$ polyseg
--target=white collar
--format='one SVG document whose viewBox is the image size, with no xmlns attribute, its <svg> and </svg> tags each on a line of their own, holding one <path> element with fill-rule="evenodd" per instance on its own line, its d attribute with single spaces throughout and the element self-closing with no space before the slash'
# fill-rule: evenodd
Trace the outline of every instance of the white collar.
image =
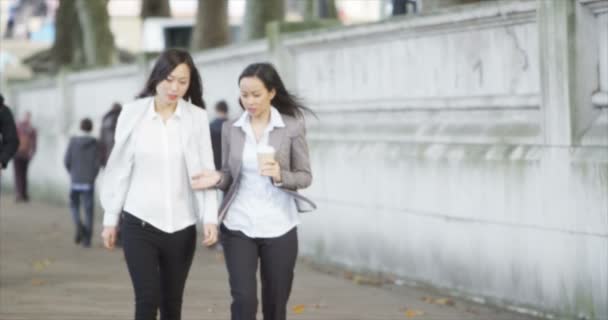
<svg viewBox="0 0 608 320">
<path fill-rule="evenodd" d="M 152 119 L 154 119 L 160 116 L 155 110 L 154 98 L 152 97 L 151 102 L 150 100 L 149 106 L 146 112 L 146 117 Z M 179 120 L 182 116 L 183 104 L 184 101 L 181 99 L 179 99 L 175 110 L 172 116 L 176 116 Z"/>
<path fill-rule="evenodd" d="M 275 107 L 271 106 L 270 111 L 270 118 L 269 125 L 266 129 L 272 129 L 276 127 L 285 127 L 282 117 L 278 110 Z M 246 123 L 250 123 L 251 118 L 247 111 L 245 111 L 233 125 L 234 126 L 239 127 L 243 127 Z"/>
</svg>

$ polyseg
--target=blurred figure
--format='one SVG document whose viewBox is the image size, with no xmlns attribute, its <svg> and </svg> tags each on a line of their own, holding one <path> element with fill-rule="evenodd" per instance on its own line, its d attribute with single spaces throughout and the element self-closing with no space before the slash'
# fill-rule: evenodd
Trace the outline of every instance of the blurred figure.
<svg viewBox="0 0 608 320">
<path fill-rule="evenodd" d="M 100 142 L 101 165 L 105 166 L 109 157 L 111 152 L 114 145 L 114 135 L 115 133 L 117 120 L 122 108 L 121 103 L 115 102 L 112 106 L 110 111 L 107 112 L 103 117 L 101 125 L 100 134 Z"/>
<path fill-rule="evenodd" d="M 70 191 L 70 207 L 76 232 L 74 240 L 76 244 L 81 243 L 85 247 L 91 247 L 91 238 L 93 230 L 94 187 L 95 180 L 100 168 L 99 143 L 91 134 L 93 127 L 92 121 L 86 117 L 80 124 L 81 133 L 71 138 L 64 158 L 64 164 L 70 175 L 71 184 Z M 80 218 L 80 203 L 82 199 L 85 214 L 84 219 L 85 223 L 83 225 Z"/>
<path fill-rule="evenodd" d="M 14 32 L 15 23 L 17 11 L 17 6 L 15 2 L 14 2 L 9 5 L 7 22 L 5 31 L 4 38 L 9 39 L 13 38 Z"/>
<path fill-rule="evenodd" d="M 405 15 L 409 13 L 408 6 L 410 6 L 411 5 L 413 13 L 417 13 L 417 1 L 415 0 L 392 0 L 392 15 L 394 16 L 401 15 Z"/>
<path fill-rule="evenodd" d="M 0 93 L 0 178 L 3 172 L 11 158 L 15 155 L 19 145 L 19 142 L 14 119 L 10 109 L 5 105 L 3 96 Z"/>
<path fill-rule="evenodd" d="M 16 125 L 19 141 L 20 141 L 18 149 L 14 159 L 14 165 L 16 193 L 16 202 L 28 202 L 29 200 L 27 179 L 27 175 L 29 164 L 35 153 L 37 146 L 37 132 L 31 123 L 31 114 L 29 111 L 24 114 L 24 119 Z"/>
<path fill-rule="evenodd" d="M 216 103 L 215 108 L 216 117 L 210 124 L 210 129 L 214 159 L 215 168 L 218 169 L 221 167 L 221 133 L 223 124 L 228 118 L 228 107 L 227 103 L 223 100 Z"/>
</svg>

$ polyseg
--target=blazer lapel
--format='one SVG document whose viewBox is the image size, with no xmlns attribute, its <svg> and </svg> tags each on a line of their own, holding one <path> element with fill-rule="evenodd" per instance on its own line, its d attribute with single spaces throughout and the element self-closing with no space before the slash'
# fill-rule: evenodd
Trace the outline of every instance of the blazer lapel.
<svg viewBox="0 0 608 320">
<path fill-rule="evenodd" d="M 280 149 L 281 144 L 286 131 L 285 128 L 279 127 L 275 127 L 269 134 L 269 139 L 268 143 L 273 147 L 277 153 Z"/>
<path fill-rule="evenodd" d="M 241 127 L 233 126 L 231 132 L 231 144 L 235 145 L 231 149 L 231 154 L 230 158 L 238 161 L 238 170 L 240 174 L 240 168 L 242 164 L 242 156 L 244 148 L 244 145 L 246 137 Z M 234 155 L 232 155 L 232 151 L 234 151 Z"/>
<path fill-rule="evenodd" d="M 135 127 L 141 120 L 146 113 L 147 110 L 152 98 L 145 98 L 140 100 L 135 101 L 132 105 L 126 105 L 121 115 L 125 124 L 124 125 L 124 130 L 120 131 L 121 136 L 116 136 L 116 145 L 126 141 L 131 134 Z"/>
</svg>

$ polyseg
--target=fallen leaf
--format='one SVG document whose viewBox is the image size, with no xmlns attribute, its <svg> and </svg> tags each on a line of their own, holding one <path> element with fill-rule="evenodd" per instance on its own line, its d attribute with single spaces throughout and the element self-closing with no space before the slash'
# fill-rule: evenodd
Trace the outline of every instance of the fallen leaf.
<svg viewBox="0 0 608 320">
<path fill-rule="evenodd" d="M 439 298 L 441 299 L 436 299 L 434 302 L 435 304 L 442 305 L 454 306 L 454 304 L 455 304 L 453 300 L 449 298 Z"/>
<path fill-rule="evenodd" d="M 294 313 L 299 314 L 303 313 L 305 309 L 305 305 L 301 304 L 294 306 L 292 310 L 293 310 Z"/>
<path fill-rule="evenodd" d="M 48 267 L 52 262 L 48 259 L 44 259 L 44 260 L 35 261 L 33 264 L 33 268 L 37 271 L 42 271 Z"/>
<path fill-rule="evenodd" d="M 46 281 L 39 279 L 32 279 L 31 283 L 32 283 L 33 286 L 40 286 L 46 284 Z"/>
<path fill-rule="evenodd" d="M 409 309 L 405 311 L 405 313 L 406 317 L 411 318 L 418 316 L 424 315 L 424 311 Z"/>
<path fill-rule="evenodd" d="M 354 283 L 360 285 L 383 286 L 382 285 L 383 283 L 381 279 L 366 277 L 358 275 L 355 275 L 353 279 Z"/>
<path fill-rule="evenodd" d="M 455 303 L 452 299 L 448 298 L 438 298 L 428 297 L 426 296 L 419 299 L 427 303 L 439 305 L 444 305 L 453 306 L 456 304 Z"/>
</svg>

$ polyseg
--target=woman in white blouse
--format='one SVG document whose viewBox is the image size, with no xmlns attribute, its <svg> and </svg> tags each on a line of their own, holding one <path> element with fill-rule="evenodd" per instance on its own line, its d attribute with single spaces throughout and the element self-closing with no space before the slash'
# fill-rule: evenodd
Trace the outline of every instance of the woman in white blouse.
<svg viewBox="0 0 608 320">
<path fill-rule="evenodd" d="M 214 169 L 207 113 L 204 109 L 200 76 L 190 56 L 186 51 L 172 49 L 161 53 L 138 100 L 124 106 L 118 120 L 115 136 L 115 145 L 107 162 L 101 194 L 101 201 L 105 211 L 102 237 L 106 248 L 113 249 L 120 215 L 124 255 L 135 292 L 135 320 L 155 320 L 159 308 L 162 319 L 180 320 L 181 316 L 182 297 L 186 279 L 192 262 L 196 244 L 196 222 L 203 219 L 204 244 L 209 246 L 217 241 L 217 199 L 214 190 L 194 191 L 190 184 L 191 177 L 205 169 Z"/>
<path fill-rule="evenodd" d="M 272 65 L 258 62 L 247 67 L 239 77 L 240 104 L 246 111 L 236 120 L 224 122 L 222 133 L 222 171 L 205 170 L 193 179 L 193 188 L 202 189 L 214 186 L 226 192 L 218 218 L 221 223 L 221 240 L 224 250 L 232 298 L 231 310 L 232 320 L 255 320 L 257 309 L 257 285 L 256 274 L 259 260 L 262 286 L 262 308 L 265 320 L 284 320 L 286 316 L 286 307 L 290 295 L 298 249 L 297 226 L 300 222 L 298 212 L 309 211 L 315 208 L 314 203 L 296 191 L 310 186 L 312 178 L 302 110 L 307 110 L 285 88 L 278 74 Z M 267 159 L 259 166 L 256 153 L 270 147 L 276 151 L 273 159 Z"/>
</svg>

